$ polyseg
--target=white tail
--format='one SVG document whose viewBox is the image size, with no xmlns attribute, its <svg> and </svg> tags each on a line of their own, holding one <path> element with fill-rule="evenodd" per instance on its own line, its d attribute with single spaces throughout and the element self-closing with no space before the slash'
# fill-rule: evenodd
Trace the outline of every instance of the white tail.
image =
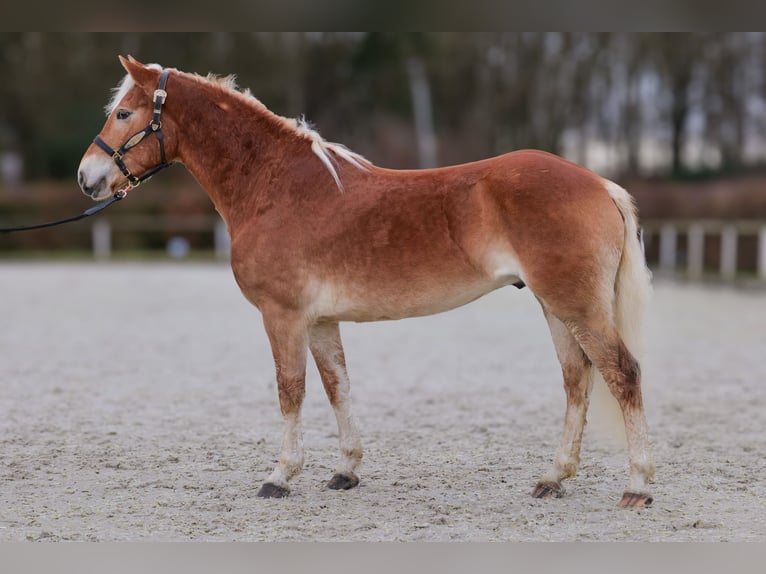
<svg viewBox="0 0 766 574">
<path fill-rule="evenodd" d="M 641 363 L 643 352 L 642 327 L 645 310 L 651 296 L 651 273 L 646 265 L 642 243 L 639 237 L 636 208 L 634 200 L 625 189 L 610 181 L 604 179 L 606 189 L 624 219 L 624 244 L 615 284 L 614 313 L 615 322 L 619 333 L 624 343 L 633 356 Z M 593 369 L 595 379 L 591 396 L 591 410 L 594 414 L 592 426 L 600 438 L 609 437 L 613 439 L 609 442 L 625 445 L 624 423 L 620 408 L 597 370 Z"/>
</svg>

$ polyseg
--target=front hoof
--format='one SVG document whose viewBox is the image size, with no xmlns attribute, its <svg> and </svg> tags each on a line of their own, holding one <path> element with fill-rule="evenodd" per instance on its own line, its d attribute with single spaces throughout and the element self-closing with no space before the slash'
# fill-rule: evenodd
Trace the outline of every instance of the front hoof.
<svg viewBox="0 0 766 574">
<path fill-rule="evenodd" d="M 289 488 L 277 485 L 273 483 L 267 482 L 262 485 L 257 494 L 258 497 L 263 498 L 283 498 L 289 496 Z"/>
<path fill-rule="evenodd" d="M 532 493 L 532 497 L 540 499 L 560 498 L 565 494 L 565 490 L 561 484 L 553 482 L 541 481 L 536 486 Z"/>
<path fill-rule="evenodd" d="M 653 497 L 647 493 L 641 493 L 625 492 L 621 500 L 618 505 L 621 508 L 638 508 L 647 507 L 651 505 L 653 501 Z"/>
<path fill-rule="evenodd" d="M 346 474 L 342 474 L 338 473 L 333 476 L 331 480 L 327 484 L 327 488 L 335 490 L 348 490 L 355 487 L 359 484 L 359 479 L 354 473 Z"/>
</svg>

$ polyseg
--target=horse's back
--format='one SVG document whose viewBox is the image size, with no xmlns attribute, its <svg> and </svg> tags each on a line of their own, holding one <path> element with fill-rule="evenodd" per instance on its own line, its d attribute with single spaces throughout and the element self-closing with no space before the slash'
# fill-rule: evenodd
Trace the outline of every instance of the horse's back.
<svg viewBox="0 0 766 574">
<path fill-rule="evenodd" d="M 530 149 L 512 151 L 498 156 L 467 163 L 426 170 L 391 170 L 374 167 L 371 173 L 360 174 L 359 197 L 353 201 L 377 203 L 376 209 L 387 211 L 428 202 L 459 208 L 473 207 L 484 213 L 495 210 L 506 219 L 514 219 L 512 227 L 545 228 L 550 230 L 551 220 L 562 221 L 580 218 L 596 220 L 601 213 L 612 219 L 620 217 L 607 190 L 607 180 L 590 170 L 554 154 L 539 150 Z"/>
</svg>

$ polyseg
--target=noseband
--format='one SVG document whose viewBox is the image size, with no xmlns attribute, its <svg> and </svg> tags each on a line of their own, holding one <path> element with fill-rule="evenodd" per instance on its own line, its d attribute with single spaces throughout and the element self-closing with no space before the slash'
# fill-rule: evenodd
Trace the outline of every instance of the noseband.
<svg viewBox="0 0 766 574">
<path fill-rule="evenodd" d="M 136 187 L 163 169 L 171 165 L 166 159 L 161 123 L 161 112 L 167 96 L 165 89 L 169 72 L 168 70 L 163 70 L 160 77 L 158 88 L 154 93 L 154 108 L 151 122 L 144 128 L 131 136 L 115 151 L 98 136 L 94 137 L 94 143 L 101 149 L 110 156 L 120 170 L 126 177 L 131 187 Z M 122 160 L 123 156 L 145 138 L 149 133 L 154 133 L 157 138 L 159 145 L 161 162 L 140 176 L 133 175 Z"/>
</svg>

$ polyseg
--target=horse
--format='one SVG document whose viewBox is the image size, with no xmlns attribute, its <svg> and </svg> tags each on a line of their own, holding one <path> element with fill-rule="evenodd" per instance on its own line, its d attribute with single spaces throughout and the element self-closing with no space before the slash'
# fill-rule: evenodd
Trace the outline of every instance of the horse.
<svg viewBox="0 0 766 574">
<path fill-rule="evenodd" d="M 257 492 L 260 498 L 282 498 L 290 493 L 289 481 L 301 472 L 304 460 L 301 418 L 307 357 L 310 350 L 337 420 L 340 460 L 326 487 L 342 491 L 357 486 L 363 447 L 351 404 L 350 385 L 338 323 L 390 320 L 433 314 L 459 307 L 503 286 L 527 287 L 539 302 L 561 364 L 566 400 L 563 433 L 552 463 L 531 492 L 535 498 L 558 498 L 564 494 L 563 480 L 575 476 L 593 381 L 603 378 L 620 408 L 624 423 L 629 463 L 629 482 L 617 506 L 643 507 L 653 503 L 649 487 L 655 472 L 642 397 L 638 347 L 641 319 L 651 288 L 633 198 L 622 187 L 556 155 L 534 150 L 521 150 L 470 163 L 432 169 L 396 170 L 382 168 L 342 145 L 326 141 L 305 121 L 278 116 L 230 77 L 192 74 L 119 56 L 127 74 L 114 91 L 101 132 L 85 152 L 77 172 L 81 190 L 96 201 L 126 192 L 171 163 L 182 163 L 206 191 L 229 230 L 233 276 L 246 299 L 259 309 L 272 351 L 283 424 L 282 446 L 277 465 Z"/>
</svg>

